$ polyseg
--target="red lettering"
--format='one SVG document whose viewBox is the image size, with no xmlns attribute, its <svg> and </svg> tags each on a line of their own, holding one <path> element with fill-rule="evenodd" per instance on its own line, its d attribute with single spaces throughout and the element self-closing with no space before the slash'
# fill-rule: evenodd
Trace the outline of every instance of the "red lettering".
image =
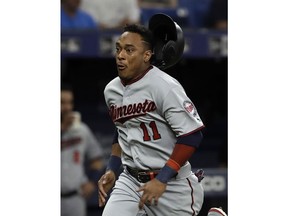
<svg viewBox="0 0 288 216">
<path fill-rule="evenodd" d="M 127 114 L 130 115 L 132 114 L 132 106 L 133 105 L 129 104 L 127 110 Z"/>
<path fill-rule="evenodd" d="M 137 113 L 141 113 L 142 105 L 140 102 L 137 106 Z"/>
<path fill-rule="evenodd" d="M 117 105 L 111 105 L 110 108 L 109 113 L 113 121 L 118 121 L 121 119 L 125 119 L 125 121 L 131 118 L 136 117 L 141 115 L 145 115 L 147 112 L 151 112 L 155 110 L 156 110 L 156 104 L 152 101 L 150 101 L 146 99 L 143 103 L 137 103 L 126 105 L 122 105 L 124 106 L 117 107 Z"/>
</svg>

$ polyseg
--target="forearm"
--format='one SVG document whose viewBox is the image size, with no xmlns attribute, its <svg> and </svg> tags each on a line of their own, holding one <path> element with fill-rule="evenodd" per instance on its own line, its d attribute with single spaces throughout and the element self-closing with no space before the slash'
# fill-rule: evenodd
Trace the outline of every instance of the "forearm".
<svg viewBox="0 0 288 216">
<path fill-rule="evenodd" d="M 200 131 L 188 136 L 187 137 L 178 139 L 176 144 L 170 157 L 164 166 L 159 173 L 156 178 L 160 181 L 164 183 L 167 183 L 173 176 L 177 175 L 177 174 L 180 169 L 191 157 L 196 150 L 202 140 L 202 134 Z"/>
<path fill-rule="evenodd" d="M 112 145 L 111 156 L 113 155 L 119 157 L 121 157 L 121 153 L 122 151 L 120 145 L 117 143 L 115 143 Z"/>
</svg>

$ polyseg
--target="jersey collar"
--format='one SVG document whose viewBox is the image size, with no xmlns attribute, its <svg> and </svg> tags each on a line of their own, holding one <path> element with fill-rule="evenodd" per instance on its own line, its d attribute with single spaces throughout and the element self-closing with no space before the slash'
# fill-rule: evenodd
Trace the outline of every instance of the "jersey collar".
<svg viewBox="0 0 288 216">
<path fill-rule="evenodd" d="M 124 86 L 131 85 L 131 84 L 136 82 L 146 75 L 153 67 L 154 66 L 150 65 L 145 72 L 144 72 L 137 77 L 133 79 L 128 82 L 126 82 L 120 78 L 121 82 L 123 85 Z"/>
</svg>

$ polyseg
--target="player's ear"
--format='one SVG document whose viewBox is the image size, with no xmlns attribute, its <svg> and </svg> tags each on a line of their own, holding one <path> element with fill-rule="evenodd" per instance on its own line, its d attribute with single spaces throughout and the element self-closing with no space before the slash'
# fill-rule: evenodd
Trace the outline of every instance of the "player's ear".
<svg viewBox="0 0 288 216">
<path fill-rule="evenodd" d="M 146 50 L 144 53 L 144 61 L 145 63 L 150 61 L 150 60 L 152 56 L 152 51 L 150 50 Z"/>
</svg>

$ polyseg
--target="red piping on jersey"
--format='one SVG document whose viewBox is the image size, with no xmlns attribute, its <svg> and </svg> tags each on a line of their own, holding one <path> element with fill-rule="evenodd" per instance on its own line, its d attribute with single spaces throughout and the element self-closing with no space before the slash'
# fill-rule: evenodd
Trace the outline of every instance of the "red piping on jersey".
<svg viewBox="0 0 288 216">
<path fill-rule="evenodd" d="M 188 133 L 184 134 L 178 137 L 180 137 L 187 136 L 196 132 L 206 127 L 204 125 Z"/>
<path fill-rule="evenodd" d="M 145 72 L 144 70 L 144 72 L 134 79 L 130 80 L 131 81 L 126 82 L 120 78 L 121 82 L 124 86 L 128 85 L 132 85 L 131 84 L 136 82 L 146 75 L 153 67 L 151 64 L 147 69 Z"/>
<path fill-rule="evenodd" d="M 189 179 L 187 178 L 186 178 L 191 189 L 191 195 L 192 201 L 191 206 L 192 212 L 192 216 L 195 216 L 195 211 L 193 207 L 194 201 L 193 192 L 193 188 L 191 183 Z"/>
</svg>

